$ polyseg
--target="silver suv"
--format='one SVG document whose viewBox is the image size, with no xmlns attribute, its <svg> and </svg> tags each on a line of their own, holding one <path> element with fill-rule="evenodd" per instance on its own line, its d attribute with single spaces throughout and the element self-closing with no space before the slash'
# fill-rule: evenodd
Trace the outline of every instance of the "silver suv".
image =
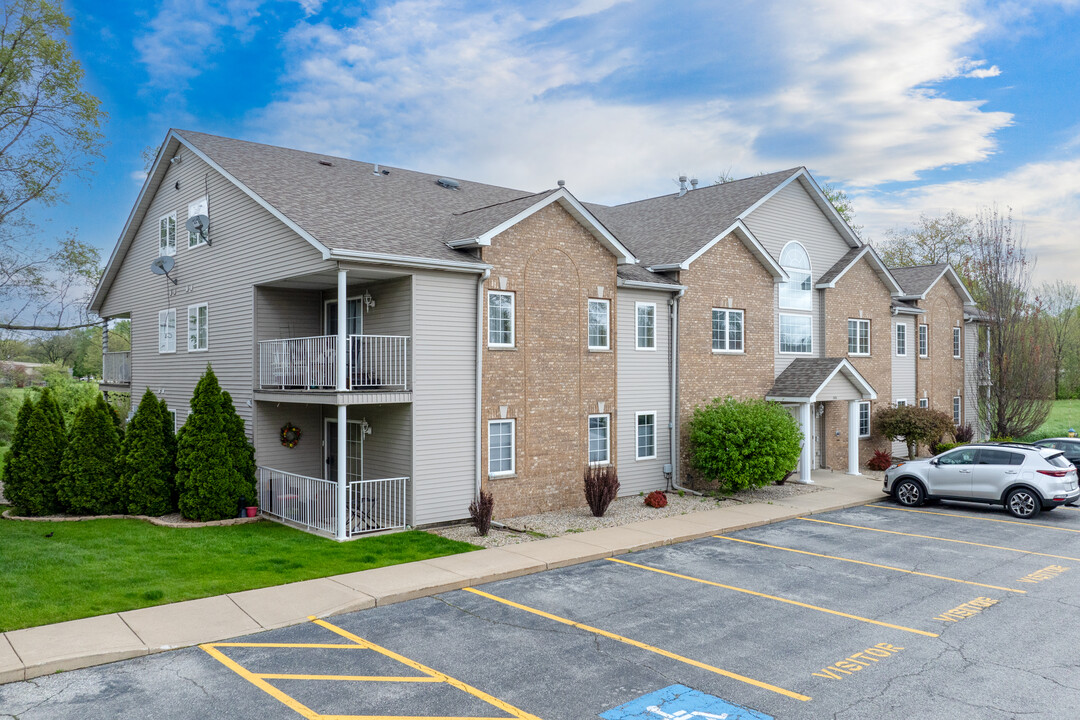
<svg viewBox="0 0 1080 720">
<path fill-rule="evenodd" d="M 945 499 L 1003 505 L 1013 516 L 1020 518 L 1034 518 L 1041 510 L 1050 510 L 1060 505 L 1075 502 L 1080 496 L 1077 471 L 1060 450 L 1019 443 L 977 443 L 956 448 L 929 459 L 900 462 L 889 467 L 885 473 L 884 490 L 902 505 L 912 507 L 922 505 L 925 501 Z"/>
</svg>

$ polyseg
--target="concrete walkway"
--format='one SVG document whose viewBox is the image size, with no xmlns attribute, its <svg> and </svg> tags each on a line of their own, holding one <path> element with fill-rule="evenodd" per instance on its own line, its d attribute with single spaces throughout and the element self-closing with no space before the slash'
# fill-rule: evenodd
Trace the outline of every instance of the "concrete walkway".
<svg viewBox="0 0 1080 720">
<path fill-rule="evenodd" d="M 231 594 L 111 614 L 8 632 L 0 635 L 0 683 L 18 681 L 65 670 L 71 670 L 306 622 L 310 616 L 326 617 L 654 547 L 724 533 L 797 517 L 865 504 L 883 498 L 880 479 L 816 471 L 813 480 L 824 488 L 817 492 L 793 496 L 767 504 L 756 503 L 652 520 L 548 539 Z"/>
</svg>

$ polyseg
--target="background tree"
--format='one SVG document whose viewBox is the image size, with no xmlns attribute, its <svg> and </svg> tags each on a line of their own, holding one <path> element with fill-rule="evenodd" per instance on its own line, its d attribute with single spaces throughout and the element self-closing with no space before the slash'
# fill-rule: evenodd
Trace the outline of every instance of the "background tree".
<svg viewBox="0 0 1080 720">
<path fill-rule="evenodd" d="M 972 219 L 953 211 L 949 211 L 941 216 L 920 215 L 918 222 L 912 227 L 887 231 L 885 240 L 875 243 L 875 247 L 888 267 L 899 267 L 945 263 L 950 263 L 970 289 L 972 277 L 971 266 L 974 251 L 972 239 Z"/>
<path fill-rule="evenodd" d="M 854 224 L 855 214 L 852 202 L 844 190 L 830 183 L 827 183 L 821 186 L 823 193 L 836 210 L 857 236 L 862 237 L 863 231 L 863 226 Z"/>
<path fill-rule="evenodd" d="M 1033 262 L 1028 260 L 1022 231 L 1015 231 L 1010 209 L 1003 213 L 995 207 L 981 209 L 976 216 L 973 228 L 971 270 L 979 277 L 977 300 L 988 316 L 990 384 L 979 406 L 980 421 L 993 437 L 1021 437 L 1034 431 L 1044 422 L 1052 407 L 1053 379 L 1053 358 L 1041 326 L 1040 310 L 1030 296 L 1030 280 Z"/>
<path fill-rule="evenodd" d="M 160 402 L 151 390 L 147 388 L 128 426 L 120 452 L 121 466 L 120 478 L 127 504 L 126 513 L 156 516 L 164 515 L 174 509 L 173 500 L 175 493 L 175 443 L 169 443 L 168 438 L 172 437 L 171 418 L 166 411 L 163 418 Z M 167 425 L 163 422 L 165 418 L 170 418 Z"/>
<path fill-rule="evenodd" d="M 1061 399 L 1066 396 L 1062 390 L 1062 383 L 1066 354 L 1072 339 L 1071 330 L 1080 300 L 1080 289 L 1072 282 L 1059 280 L 1053 283 L 1045 283 L 1039 289 L 1037 301 L 1043 312 L 1043 324 L 1046 334 L 1046 339 L 1054 364 L 1054 399 Z"/>
<path fill-rule="evenodd" d="M 121 500 L 121 485 L 118 481 L 117 459 L 119 455 L 120 443 L 116 428 L 106 405 L 95 400 L 80 407 L 75 416 L 61 464 L 61 471 L 57 489 L 57 497 L 66 513 L 77 515 L 113 514 L 124 510 Z"/>
</svg>

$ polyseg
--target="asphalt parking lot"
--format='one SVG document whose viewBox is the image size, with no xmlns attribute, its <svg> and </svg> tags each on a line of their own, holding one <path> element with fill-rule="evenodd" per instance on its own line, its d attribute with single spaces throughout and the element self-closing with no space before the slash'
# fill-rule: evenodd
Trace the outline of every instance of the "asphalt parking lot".
<svg viewBox="0 0 1080 720">
<path fill-rule="evenodd" d="M 905 510 L 885 500 L 877 504 L 818 515 L 569 567 L 209 645 L 0 686 L 0 717 L 94 720 L 98 718 L 508 718 L 808 718 L 1072 718 L 1080 716 L 1080 619 L 1080 510 L 1065 507 L 1024 523 L 995 508 L 952 504 Z"/>
</svg>

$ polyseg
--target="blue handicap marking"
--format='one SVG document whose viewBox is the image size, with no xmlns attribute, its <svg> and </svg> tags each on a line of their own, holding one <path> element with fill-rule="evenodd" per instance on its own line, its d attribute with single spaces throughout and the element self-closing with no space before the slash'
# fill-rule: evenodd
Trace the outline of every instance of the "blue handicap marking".
<svg viewBox="0 0 1080 720">
<path fill-rule="evenodd" d="M 606 720 L 773 720 L 772 716 L 727 702 L 717 697 L 700 692 L 684 685 L 677 684 L 660 689 L 600 714 Z"/>
</svg>

